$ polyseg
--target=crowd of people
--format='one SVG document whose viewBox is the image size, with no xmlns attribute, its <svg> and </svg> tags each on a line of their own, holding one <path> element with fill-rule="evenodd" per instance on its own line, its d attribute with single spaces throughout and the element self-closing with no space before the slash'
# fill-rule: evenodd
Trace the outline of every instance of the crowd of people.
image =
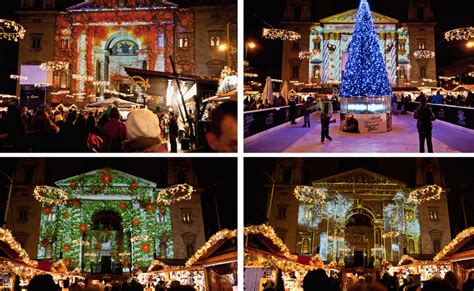
<svg viewBox="0 0 474 291">
<path fill-rule="evenodd" d="M 232 101 L 225 102 L 205 114 L 210 123 L 210 129 L 206 134 L 207 145 L 193 145 L 193 138 L 197 131 L 193 112 L 190 110 L 185 119 L 180 117 L 172 111 L 158 114 L 147 109 L 138 109 L 130 111 L 126 119 L 122 117 L 117 104 L 112 104 L 104 110 L 86 110 L 55 108 L 36 108 L 30 111 L 27 107 L 20 108 L 16 99 L 12 99 L 6 112 L 0 115 L 0 151 L 25 152 L 170 152 L 178 152 L 178 142 L 182 144 L 181 149 L 192 151 L 226 151 L 235 152 L 237 148 L 237 107 L 236 102 Z M 189 141 L 190 146 L 183 147 L 184 141 Z M 188 119 L 189 123 L 182 121 Z"/>
<path fill-rule="evenodd" d="M 253 98 L 255 97 L 247 96 L 244 100 L 244 111 L 248 111 L 264 109 L 280 107 L 285 106 L 291 106 L 291 103 L 298 104 L 304 104 L 309 97 L 314 100 L 317 99 L 316 94 L 309 94 L 308 96 L 304 97 L 300 95 L 291 94 L 287 100 L 283 96 L 279 95 L 271 102 L 267 99 L 263 99 L 262 97 Z M 330 100 L 335 110 L 340 109 L 340 101 L 338 96 L 332 95 Z"/>
<path fill-rule="evenodd" d="M 376 278 L 372 278 L 372 274 L 360 274 L 360 276 L 353 276 L 354 280 L 347 281 L 345 288 L 349 291 L 440 291 L 470 291 L 474 290 L 474 271 L 470 272 L 466 280 L 461 284 L 454 272 L 450 271 L 445 274 L 443 279 L 436 276 L 429 280 L 421 282 L 420 274 L 410 275 L 403 279 L 401 274 L 390 275 L 387 271 L 383 273 L 379 272 L 376 274 Z M 317 270 L 309 271 L 304 277 L 302 286 L 304 291 L 322 290 L 329 291 L 338 291 L 342 290 L 342 280 L 337 276 L 328 276 L 323 268 Z M 264 288 L 264 291 L 280 291 L 284 290 L 283 281 L 278 279 L 279 284 Z"/>
</svg>

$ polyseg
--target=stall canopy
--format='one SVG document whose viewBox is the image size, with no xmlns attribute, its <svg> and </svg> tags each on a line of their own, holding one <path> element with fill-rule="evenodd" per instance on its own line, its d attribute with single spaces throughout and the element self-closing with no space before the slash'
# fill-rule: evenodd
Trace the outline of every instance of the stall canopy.
<svg viewBox="0 0 474 291">
<path fill-rule="evenodd" d="M 435 256 L 434 261 L 450 261 L 452 262 L 469 260 L 474 261 L 474 226 L 466 229 L 460 233 L 447 245 Z"/>
<path fill-rule="evenodd" d="M 112 97 L 112 98 L 105 99 L 105 100 L 89 104 L 84 107 L 89 108 L 104 108 L 116 102 L 118 103 L 118 108 L 130 109 L 134 108 L 138 108 L 140 105 L 136 103 L 121 99 L 121 98 L 116 97 Z"/>
<path fill-rule="evenodd" d="M 277 235 L 272 227 L 268 225 L 263 224 L 261 225 L 256 225 L 247 227 L 243 230 L 246 237 L 246 249 L 252 251 L 256 251 L 283 258 L 293 261 L 295 261 L 299 258 L 296 256 L 291 254 L 287 246 L 283 242 Z"/>
<path fill-rule="evenodd" d="M 451 91 L 458 92 L 474 92 L 474 85 L 460 85 L 456 87 Z"/>
<path fill-rule="evenodd" d="M 34 268 L 38 268 L 38 262 L 34 260 L 31 260 L 25 250 L 21 246 L 14 238 L 11 233 L 8 229 L 0 228 L 0 256 L 1 256 L 16 262 L 27 265 Z"/>
<path fill-rule="evenodd" d="M 237 231 L 224 229 L 218 232 L 211 237 L 185 264 L 187 267 L 200 265 L 205 266 L 214 264 L 234 262 L 237 260 L 237 242 L 236 237 Z"/>
</svg>

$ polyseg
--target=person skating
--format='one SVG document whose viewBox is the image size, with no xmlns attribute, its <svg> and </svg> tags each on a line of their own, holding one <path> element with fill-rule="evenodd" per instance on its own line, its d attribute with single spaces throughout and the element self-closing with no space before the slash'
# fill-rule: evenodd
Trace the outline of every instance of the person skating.
<svg viewBox="0 0 474 291">
<path fill-rule="evenodd" d="M 308 97 L 304 103 L 303 106 L 302 110 L 304 118 L 304 123 L 302 127 L 310 127 L 310 117 L 312 106 L 312 101 L 310 97 Z"/>
<path fill-rule="evenodd" d="M 333 111 L 333 107 L 332 104 L 327 96 L 324 96 L 319 103 L 319 107 L 321 111 L 320 117 L 321 121 L 321 143 L 323 144 L 326 138 L 327 139 L 331 141 L 332 141 L 332 137 L 330 137 L 329 132 L 329 126 L 330 120 L 332 116 Z"/>
<path fill-rule="evenodd" d="M 290 108 L 289 107 L 289 112 L 290 116 L 291 124 L 297 124 L 296 120 L 295 122 L 296 110 L 296 100 L 294 95 L 291 95 L 289 99 L 289 100 L 288 104 Z"/>
<path fill-rule="evenodd" d="M 420 106 L 414 113 L 414 118 L 417 119 L 417 127 L 419 135 L 420 151 L 422 154 L 425 150 L 424 144 L 426 139 L 427 148 L 429 153 L 433 153 L 432 138 L 432 122 L 437 118 L 432 111 L 427 105 L 427 101 L 424 97 L 420 101 Z"/>
</svg>

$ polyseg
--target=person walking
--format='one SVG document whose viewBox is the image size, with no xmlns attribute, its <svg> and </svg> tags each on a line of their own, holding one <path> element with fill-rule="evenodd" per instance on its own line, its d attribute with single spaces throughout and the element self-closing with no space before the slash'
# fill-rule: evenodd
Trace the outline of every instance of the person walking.
<svg viewBox="0 0 474 291">
<path fill-rule="evenodd" d="M 391 101 L 392 103 L 392 110 L 394 115 L 397 115 L 398 113 L 398 97 L 394 94 L 392 97 Z"/>
<path fill-rule="evenodd" d="M 170 117 L 168 122 L 169 134 L 170 145 L 171 149 L 170 152 L 172 152 L 176 153 L 177 151 L 177 143 L 176 139 L 178 135 L 178 124 L 175 115 L 174 111 L 171 111 L 170 113 Z"/>
<path fill-rule="evenodd" d="M 331 141 L 332 141 L 332 137 L 330 137 L 329 132 L 329 125 L 333 112 L 333 108 L 332 104 L 327 96 L 324 96 L 319 103 L 319 107 L 321 111 L 320 117 L 321 121 L 321 143 L 323 144 L 326 138 L 327 139 Z"/>
<path fill-rule="evenodd" d="M 432 138 L 432 122 L 437 118 L 432 111 L 427 105 L 427 101 L 424 97 L 420 101 L 420 107 L 414 111 L 414 118 L 417 119 L 417 126 L 419 137 L 420 151 L 422 154 L 425 150 L 424 144 L 426 139 L 427 148 L 429 153 L 433 153 Z"/>
<path fill-rule="evenodd" d="M 302 127 L 310 127 L 310 117 L 312 105 L 312 101 L 310 97 L 307 97 L 306 101 L 304 102 L 302 110 L 304 118 L 304 123 Z"/>
<path fill-rule="evenodd" d="M 291 123 L 293 125 L 297 124 L 296 120 L 295 122 L 296 112 L 296 100 L 294 95 L 291 95 L 289 99 L 288 105 L 290 106 L 289 111 Z"/>
</svg>

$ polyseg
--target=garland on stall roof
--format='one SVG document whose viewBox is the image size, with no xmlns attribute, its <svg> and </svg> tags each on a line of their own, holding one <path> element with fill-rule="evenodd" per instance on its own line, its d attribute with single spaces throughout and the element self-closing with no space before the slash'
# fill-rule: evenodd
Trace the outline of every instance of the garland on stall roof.
<svg viewBox="0 0 474 291">
<path fill-rule="evenodd" d="M 222 240 L 226 239 L 235 238 L 237 234 L 237 230 L 233 230 L 223 229 L 218 232 L 211 237 L 199 250 L 197 250 L 195 254 L 191 257 L 188 260 L 185 264 L 186 267 L 189 267 L 196 263 L 205 253 L 217 243 Z"/>
<path fill-rule="evenodd" d="M 260 234 L 271 240 L 279 249 L 282 252 L 283 256 L 291 260 L 297 260 L 297 256 L 296 255 L 292 255 L 288 248 L 283 242 L 277 235 L 272 227 L 268 225 L 264 224 L 260 225 L 255 225 L 247 227 L 244 230 L 244 235 L 247 236 L 250 234 Z"/>
<path fill-rule="evenodd" d="M 467 238 L 474 235 L 474 227 L 471 227 L 466 229 L 461 232 L 436 255 L 433 260 L 435 262 L 442 260 L 446 255 L 448 253 L 454 249 L 458 244 Z"/>
<path fill-rule="evenodd" d="M 28 254 L 27 253 L 15 239 L 12 234 L 10 230 L 4 228 L 0 228 L 0 241 L 2 241 L 6 243 L 12 250 L 16 252 L 23 262 L 27 264 L 29 266 L 36 268 L 38 264 L 38 262 L 30 259 Z"/>
</svg>

